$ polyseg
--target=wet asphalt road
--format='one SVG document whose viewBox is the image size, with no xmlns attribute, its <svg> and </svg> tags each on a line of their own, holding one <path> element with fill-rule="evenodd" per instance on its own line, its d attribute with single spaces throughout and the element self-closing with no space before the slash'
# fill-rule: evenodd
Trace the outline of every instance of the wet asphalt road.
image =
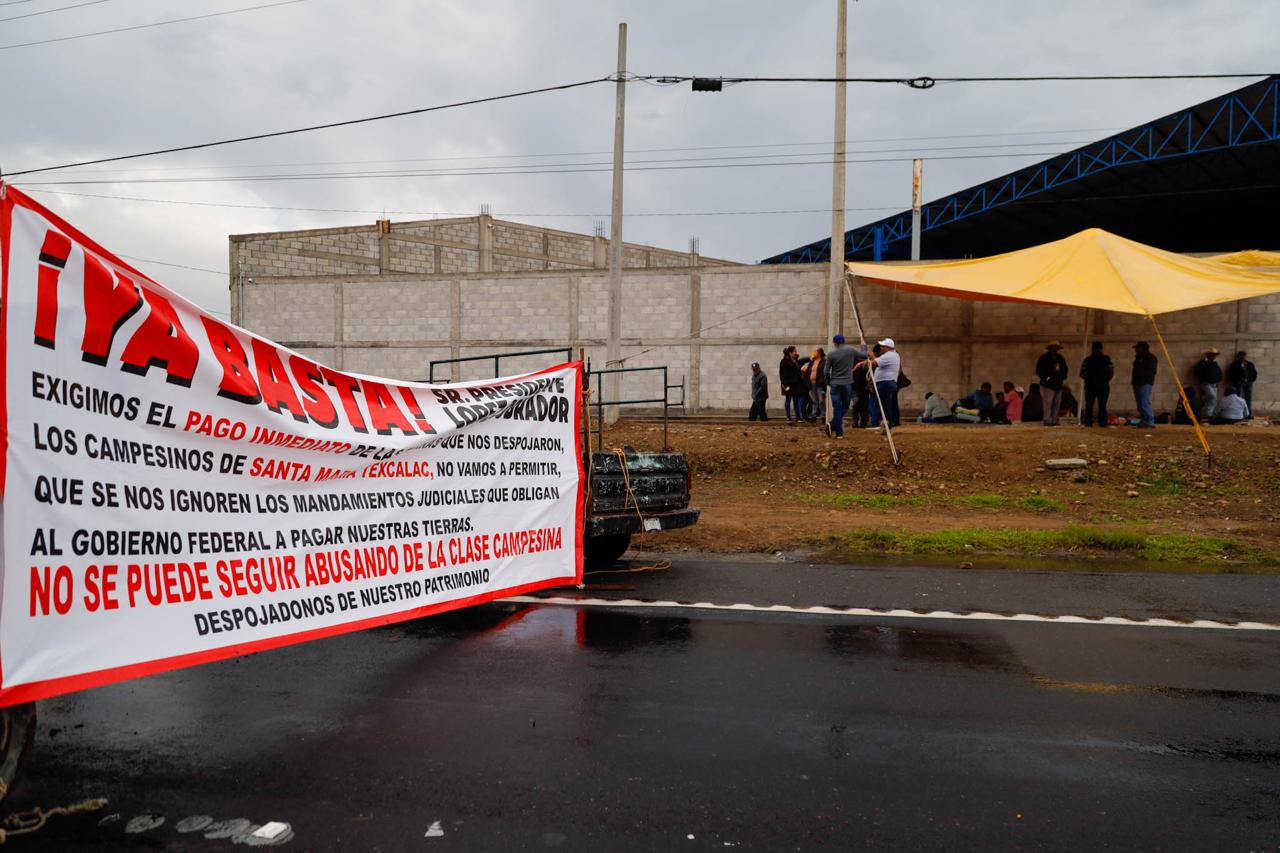
<svg viewBox="0 0 1280 853">
<path fill-rule="evenodd" d="M 1007 623 L 500 604 L 464 611 L 93 690 L 41 703 L 36 760 L 5 810 L 104 796 L 112 801 L 101 815 L 56 818 L 38 835 L 10 840 L 13 850 L 235 850 L 235 840 L 179 830 L 214 819 L 230 830 L 282 820 L 294 834 L 283 850 L 709 849 L 992 848 L 1275 849 L 1280 846 L 1280 632 Z M 796 566 L 710 568 L 680 563 L 665 575 L 601 576 L 639 588 L 607 594 L 671 599 L 710 571 L 733 571 L 740 586 L 730 597 L 764 603 L 771 583 L 808 581 L 820 603 L 858 603 L 873 593 L 900 607 L 920 585 L 842 572 Z M 1276 581 L 1254 578 L 1257 606 L 1233 583 L 1198 588 L 1208 610 L 1265 618 Z M 976 573 L 937 605 L 992 608 L 1008 583 Z M 1188 606 L 1186 590 L 1126 577 L 1133 599 L 1155 609 Z M 165 823 L 142 832 L 126 832 L 131 820 L 150 813 Z"/>
</svg>

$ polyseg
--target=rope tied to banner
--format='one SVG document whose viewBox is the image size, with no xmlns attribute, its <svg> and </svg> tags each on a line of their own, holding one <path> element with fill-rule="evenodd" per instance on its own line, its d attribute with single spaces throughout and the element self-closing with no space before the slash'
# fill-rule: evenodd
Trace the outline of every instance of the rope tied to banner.
<svg viewBox="0 0 1280 853">
<path fill-rule="evenodd" d="M 14 813 L 5 817 L 0 832 L 0 844 L 4 844 L 10 837 L 34 833 L 43 828 L 49 818 L 53 816 L 95 812 L 105 807 L 108 801 L 106 798 L 93 798 L 68 806 L 61 806 L 48 809 L 37 807 L 27 811 Z"/>
</svg>

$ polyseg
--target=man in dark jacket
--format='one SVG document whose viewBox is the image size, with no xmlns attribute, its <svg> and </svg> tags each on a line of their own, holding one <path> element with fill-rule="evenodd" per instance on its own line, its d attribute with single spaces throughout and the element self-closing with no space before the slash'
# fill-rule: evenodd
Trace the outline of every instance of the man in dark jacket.
<svg viewBox="0 0 1280 853">
<path fill-rule="evenodd" d="M 805 394 L 804 390 L 804 378 L 798 362 L 798 354 L 795 346 L 789 346 L 784 349 L 782 358 L 779 365 L 779 379 L 782 392 L 785 396 L 784 409 L 788 425 L 794 425 L 802 416 L 801 400 Z"/>
<path fill-rule="evenodd" d="M 1061 354 L 1062 346 L 1058 340 L 1051 340 L 1046 346 L 1046 350 L 1039 358 L 1036 365 L 1036 372 L 1043 396 L 1044 422 L 1046 426 L 1058 425 L 1062 388 L 1068 374 L 1067 363 Z"/>
<path fill-rule="evenodd" d="M 1204 351 L 1204 357 L 1196 365 L 1194 372 L 1195 381 L 1200 400 L 1200 406 L 1199 417 L 1202 422 L 1208 422 L 1213 416 L 1217 401 L 1218 385 L 1223 379 L 1223 370 L 1216 360 L 1220 352 L 1217 348 L 1211 347 Z"/>
<path fill-rule="evenodd" d="M 979 417 L 979 422 L 992 422 L 995 403 L 992 392 L 992 387 L 990 383 L 984 381 L 979 388 L 959 400 L 957 405 L 967 409 L 977 410 Z"/>
<path fill-rule="evenodd" d="M 1158 367 L 1157 359 L 1150 351 L 1149 344 L 1143 340 L 1132 345 L 1135 352 L 1131 377 L 1131 383 L 1135 400 L 1139 413 L 1139 426 L 1145 428 L 1153 428 L 1155 424 L 1155 417 L 1152 402 L 1153 387 Z"/>
<path fill-rule="evenodd" d="M 1034 422 L 1043 421 L 1044 415 L 1044 403 L 1040 387 L 1037 383 L 1032 383 L 1029 387 L 1027 395 L 1023 401 L 1022 422 Z"/>
<path fill-rule="evenodd" d="M 766 410 L 766 402 L 768 398 L 768 390 L 767 377 L 761 369 L 759 363 L 752 363 L 751 367 L 752 371 L 751 389 L 752 403 L 749 414 L 749 421 L 769 421 Z"/>
<path fill-rule="evenodd" d="M 1235 360 L 1227 367 L 1226 376 L 1228 385 L 1236 388 L 1239 395 L 1244 400 L 1249 411 L 1247 418 L 1252 419 L 1252 387 L 1258 376 L 1256 366 L 1248 360 L 1246 351 L 1236 352 Z"/>
<path fill-rule="evenodd" d="M 1084 382 L 1084 407 L 1082 413 L 1082 424 L 1087 427 L 1094 425 L 1094 414 L 1095 402 L 1097 409 L 1097 425 L 1104 428 L 1108 426 L 1107 402 L 1109 397 L 1109 384 L 1114 375 L 1114 362 L 1104 351 L 1103 342 L 1093 341 L 1091 347 L 1091 353 L 1083 359 L 1079 373 Z"/>
</svg>

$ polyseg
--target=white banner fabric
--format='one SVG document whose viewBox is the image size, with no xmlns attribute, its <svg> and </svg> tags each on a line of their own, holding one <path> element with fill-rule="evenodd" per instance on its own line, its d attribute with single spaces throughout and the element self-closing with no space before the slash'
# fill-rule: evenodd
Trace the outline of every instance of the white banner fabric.
<svg viewBox="0 0 1280 853">
<path fill-rule="evenodd" d="M 10 704 L 579 581 L 582 573 L 581 364 L 576 362 L 521 376 L 445 386 L 393 381 L 335 370 L 214 317 L 132 267 L 11 186 L 0 186 L 0 256 L 3 351 L 3 577 L 0 586 L 0 704 Z"/>
</svg>

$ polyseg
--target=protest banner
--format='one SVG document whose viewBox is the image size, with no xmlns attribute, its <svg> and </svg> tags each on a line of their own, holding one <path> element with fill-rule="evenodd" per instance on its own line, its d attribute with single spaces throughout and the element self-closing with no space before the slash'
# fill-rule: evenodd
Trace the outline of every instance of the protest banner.
<svg viewBox="0 0 1280 853">
<path fill-rule="evenodd" d="M 0 402 L 3 478 L 3 574 L 0 590 L 0 706 L 438 612 L 581 579 L 583 518 L 580 430 L 581 364 L 572 363 L 517 377 L 444 386 L 395 381 L 337 371 L 214 317 L 134 268 L 19 191 L 0 184 L 0 261 L 4 366 Z"/>
</svg>

